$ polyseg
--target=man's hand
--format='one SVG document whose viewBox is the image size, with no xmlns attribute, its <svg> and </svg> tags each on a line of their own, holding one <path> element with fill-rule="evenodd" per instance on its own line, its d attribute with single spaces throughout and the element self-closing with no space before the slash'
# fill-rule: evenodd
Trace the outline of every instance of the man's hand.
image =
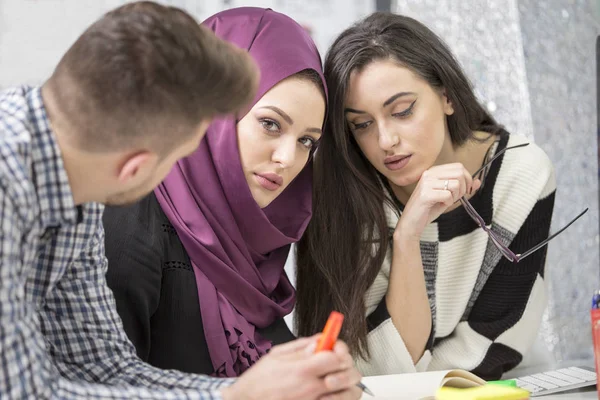
<svg viewBox="0 0 600 400">
<path fill-rule="evenodd" d="M 333 352 L 327 351 L 314 353 L 318 335 L 310 338 L 304 338 L 282 345 L 273 347 L 269 354 L 264 357 L 241 376 L 233 385 L 222 390 L 223 400 L 269 400 L 273 399 L 292 400 L 310 400 L 314 399 L 329 400 L 352 400 L 361 398 L 362 391 L 355 385 L 360 381 L 361 377 L 355 367 L 346 345 L 338 340 Z"/>
</svg>

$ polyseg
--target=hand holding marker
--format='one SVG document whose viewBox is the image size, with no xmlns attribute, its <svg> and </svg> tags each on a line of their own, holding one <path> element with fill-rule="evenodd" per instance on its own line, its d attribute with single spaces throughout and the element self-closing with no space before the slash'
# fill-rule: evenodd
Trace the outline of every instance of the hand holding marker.
<svg viewBox="0 0 600 400">
<path fill-rule="evenodd" d="M 334 346 L 336 342 L 341 329 L 344 317 L 340 312 L 332 311 L 328 319 L 321 336 L 318 341 L 317 346 L 315 352 L 326 351 L 332 351 Z M 358 382 L 357 386 L 366 393 L 374 397 L 374 394 L 363 384 Z"/>
</svg>

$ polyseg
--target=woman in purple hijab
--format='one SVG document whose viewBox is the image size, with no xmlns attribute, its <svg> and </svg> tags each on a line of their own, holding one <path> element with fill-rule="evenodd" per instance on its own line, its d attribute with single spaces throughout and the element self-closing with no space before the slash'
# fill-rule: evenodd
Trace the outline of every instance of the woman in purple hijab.
<svg viewBox="0 0 600 400">
<path fill-rule="evenodd" d="M 326 110 L 326 93 L 319 54 L 308 33 L 289 17 L 270 10 L 246 7 L 220 12 L 204 22 L 216 35 L 249 52 L 258 65 L 261 75 L 258 93 L 246 114 L 213 121 L 197 151 L 179 162 L 155 192 L 137 204 L 126 208 L 107 208 L 105 212 L 106 252 L 109 262 L 107 280 L 113 290 L 124 325 L 141 358 L 158 367 L 219 376 L 238 376 L 253 364 L 273 346 L 294 339 L 282 318 L 291 312 L 295 301 L 294 291 L 283 269 L 291 244 L 299 240 L 311 216 L 312 180 L 311 158 L 320 138 Z"/>
</svg>

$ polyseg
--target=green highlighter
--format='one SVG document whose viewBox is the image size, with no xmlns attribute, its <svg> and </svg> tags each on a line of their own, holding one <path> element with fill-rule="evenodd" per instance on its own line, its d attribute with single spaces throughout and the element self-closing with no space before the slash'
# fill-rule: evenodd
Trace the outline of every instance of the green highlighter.
<svg viewBox="0 0 600 400">
<path fill-rule="evenodd" d="M 486 382 L 489 384 L 499 385 L 513 387 L 517 387 L 517 384 L 515 379 L 511 379 L 507 380 L 502 380 L 492 381 Z"/>
</svg>

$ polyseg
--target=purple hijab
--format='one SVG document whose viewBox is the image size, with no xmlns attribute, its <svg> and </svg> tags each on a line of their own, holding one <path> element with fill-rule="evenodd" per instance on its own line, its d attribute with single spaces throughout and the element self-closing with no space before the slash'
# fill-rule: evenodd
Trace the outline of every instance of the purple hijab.
<svg viewBox="0 0 600 400">
<path fill-rule="evenodd" d="M 312 178 L 311 162 L 266 209 L 261 209 L 252 197 L 242 170 L 238 148 L 235 117 L 217 119 L 209 126 L 205 139 L 193 154 L 177 163 L 155 193 L 163 210 L 174 227 L 190 258 L 195 275 L 205 336 L 216 376 L 238 376 L 253 364 L 270 349 L 271 343 L 257 333 L 255 328 L 264 328 L 291 312 L 295 301 L 295 292 L 284 271 L 284 266 L 291 243 L 299 240 L 311 218 Z M 254 104 L 270 89 L 280 81 L 305 69 L 316 69 L 324 82 L 319 54 L 309 34 L 298 24 L 287 16 L 268 9 L 244 7 L 224 11 L 209 18 L 203 24 L 213 30 L 216 35 L 248 51 L 260 68 L 261 78 Z"/>
</svg>

